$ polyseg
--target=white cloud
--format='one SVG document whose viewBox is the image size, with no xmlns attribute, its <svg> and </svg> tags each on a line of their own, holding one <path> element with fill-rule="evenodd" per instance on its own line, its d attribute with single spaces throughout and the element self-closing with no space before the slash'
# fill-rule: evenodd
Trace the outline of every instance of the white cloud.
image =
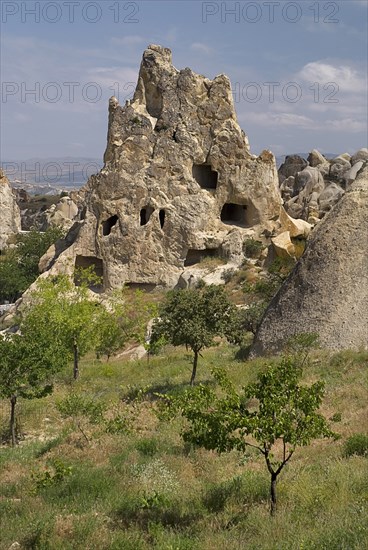
<svg viewBox="0 0 368 550">
<path fill-rule="evenodd" d="M 190 48 L 195 51 L 199 52 L 203 54 L 208 55 L 212 52 L 212 49 L 208 46 L 205 44 L 199 42 L 195 42 L 191 44 Z"/>
<path fill-rule="evenodd" d="M 326 62 L 320 61 L 307 63 L 297 74 L 297 77 L 307 82 L 312 83 L 317 82 L 322 85 L 325 85 L 331 82 L 336 83 L 340 90 L 355 93 L 360 93 L 365 91 L 367 86 L 366 78 L 359 74 L 357 70 L 352 67 L 345 65 L 340 65 L 336 66 Z"/>
<path fill-rule="evenodd" d="M 367 131 L 367 125 L 365 121 L 356 120 L 356 119 L 348 118 L 344 119 L 326 120 L 325 122 L 326 126 L 340 131 L 346 133 L 355 133 Z"/>
<path fill-rule="evenodd" d="M 136 85 L 138 74 L 138 69 L 134 70 L 128 67 L 111 66 L 113 67 L 91 67 L 86 71 L 87 81 L 89 80 L 98 84 L 102 87 L 110 89 L 115 83 L 119 83 L 119 87 L 126 85 Z"/>
<path fill-rule="evenodd" d="M 307 116 L 290 113 L 285 112 L 281 113 L 264 112 L 260 113 L 250 112 L 251 113 L 246 113 L 239 116 L 239 120 L 243 122 L 253 122 L 263 126 L 283 126 L 287 127 L 294 126 L 306 129 L 315 128 L 315 121 Z"/>
<path fill-rule="evenodd" d="M 115 46 L 133 46 L 140 45 L 145 42 L 145 41 L 144 37 L 137 35 L 126 35 L 128 36 L 120 37 L 112 37 L 111 39 L 111 43 Z"/>
</svg>

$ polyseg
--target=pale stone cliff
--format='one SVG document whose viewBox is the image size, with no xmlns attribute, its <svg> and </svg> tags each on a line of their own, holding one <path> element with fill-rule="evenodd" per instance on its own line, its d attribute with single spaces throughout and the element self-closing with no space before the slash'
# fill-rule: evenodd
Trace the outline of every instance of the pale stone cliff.
<svg viewBox="0 0 368 550">
<path fill-rule="evenodd" d="M 242 261 L 244 240 L 268 228 L 272 230 L 279 214 L 281 201 L 275 159 L 272 153 L 265 151 L 258 157 L 250 154 L 247 138 L 237 122 L 229 80 L 224 74 L 210 80 L 187 69 L 178 70 L 172 65 L 171 52 L 166 48 L 152 45 L 144 52 L 134 98 L 121 107 L 115 97 L 110 100 L 107 147 L 102 171 L 91 177 L 82 192 L 85 206 L 80 221 L 73 225 L 65 243 L 55 256 L 52 250 L 43 261 L 44 268 L 51 268 L 51 272 L 72 271 L 74 267 L 93 265 L 97 273 L 103 276 L 104 288 L 117 287 L 125 283 L 174 287 L 186 266 L 194 265 L 207 256 L 219 255 L 230 261 Z"/>
<path fill-rule="evenodd" d="M 21 226 L 20 211 L 8 180 L 4 173 L 0 169 L 0 251 L 6 247 L 9 237 L 19 232 Z"/>
</svg>

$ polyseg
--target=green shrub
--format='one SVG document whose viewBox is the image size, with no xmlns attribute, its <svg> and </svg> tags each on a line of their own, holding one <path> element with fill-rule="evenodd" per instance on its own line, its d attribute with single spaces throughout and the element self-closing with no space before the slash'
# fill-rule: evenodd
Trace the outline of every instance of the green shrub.
<svg viewBox="0 0 368 550">
<path fill-rule="evenodd" d="M 145 438 L 138 441 L 138 442 L 136 446 L 137 450 L 142 454 L 145 456 L 152 456 L 158 453 L 159 448 L 157 440 L 154 438 Z"/>
<path fill-rule="evenodd" d="M 114 418 L 108 419 L 106 422 L 106 432 L 110 434 L 128 434 L 131 430 L 131 423 L 129 419 L 125 416 L 118 413 Z"/>
<path fill-rule="evenodd" d="M 243 245 L 243 251 L 246 256 L 253 258 L 258 258 L 263 248 L 263 243 L 252 238 L 248 238 L 250 239 L 246 239 Z"/>
<path fill-rule="evenodd" d="M 346 441 L 344 447 L 344 456 L 349 457 L 355 455 L 368 457 L 368 434 L 358 433 L 349 437 Z"/>
<path fill-rule="evenodd" d="M 37 492 L 42 489 L 62 482 L 66 477 L 70 476 L 72 472 L 72 466 L 66 466 L 61 460 L 55 459 L 51 463 L 52 469 L 48 469 L 44 471 L 35 473 L 31 476 L 34 482 L 34 492 L 38 493 Z"/>
<path fill-rule="evenodd" d="M 102 402 L 96 402 L 93 398 L 79 394 L 73 393 L 56 403 L 56 407 L 63 418 L 72 420 L 73 426 L 79 430 L 87 442 L 89 442 L 89 438 L 85 431 L 87 423 L 95 425 L 101 423 L 103 420 L 103 413 L 106 407 Z"/>
<path fill-rule="evenodd" d="M 35 549 L 40 550 L 45 550 L 51 548 L 51 541 L 53 526 L 54 521 L 48 518 L 44 518 L 33 521 L 29 524 L 27 530 L 25 534 L 21 540 L 21 548 L 23 548 L 31 550 Z"/>
<path fill-rule="evenodd" d="M 225 270 L 224 270 L 221 276 L 225 283 L 231 282 L 230 281 L 233 277 L 235 275 L 236 271 L 234 268 L 229 268 Z"/>
</svg>

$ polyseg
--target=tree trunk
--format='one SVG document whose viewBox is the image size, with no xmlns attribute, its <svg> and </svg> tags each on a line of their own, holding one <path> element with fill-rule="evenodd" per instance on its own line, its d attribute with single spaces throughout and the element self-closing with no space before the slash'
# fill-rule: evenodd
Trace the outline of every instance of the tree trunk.
<svg viewBox="0 0 368 550">
<path fill-rule="evenodd" d="M 271 498 L 271 508 L 270 512 L 272 517 L 276 512 L 276 505 L 277 503 L 276 490 L 277 476 L 274 472 L 272 475 L 271 473 L 271 490 L 270 494 Z"/>
<path fill-rule="evenodd" d="M 73 346 L 74 361 L 73 374 L 74 380 L 78 379 L 79 375 L 79 355 L 78 346 L 76 342 L 77 341 L 74 341 Z"/>
<path fill-rule="evenodd" d="M 16 446 L 17 442 L 16 438 L 15 419 L 15 410 L 17 399 L 16 395 L 12 395 L 10 399 L 11 404 L 10 425 L 11 441 L 12 447 Z"/>
<path fill-rule="evenodd" d="M 198 351 L 194 351 L 193 367 L 192 372 L 190 383 L 191 387 L 194 383 L 194 382 L 196 375 L 198 359 L 198 355 L 199 353 Z"/>
</svg>

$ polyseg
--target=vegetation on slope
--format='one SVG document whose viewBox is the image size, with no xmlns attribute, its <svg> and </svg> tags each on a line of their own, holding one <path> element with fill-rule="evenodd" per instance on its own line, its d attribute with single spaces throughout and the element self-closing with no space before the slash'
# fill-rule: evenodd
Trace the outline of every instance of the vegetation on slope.
<svg viewBox="0 0 368 550">
<path fill-rule="evenodd" d="M 26 233 L 21 233 L 16 236 L 16 246 L 8 249 L 1 254 L 0 259 L 0 303 L 4 303 L 4 301 L 13 302 L 20 297 L 25 290 L 36 280 L 39 274 L 38 264 L 40 259 L 52 244 L 62 237 L 63 231 L 57 227 L 50 227 L 43 233 L 34 229 Z"/>
<path fill-rule="evenodd" d="M 185 441 L 180 434 L 188 433 L 188 422 L 177 414 L 170 423 L 157 414 L 163 399 L 181 400 L 187 389 L 194 356 L 183 347 L 155 349 L 157 354 L 140 361 L 123 361 L 114 355 L 122 344 L 143 329 L 136 312 L 150 309 L 148 294 L 132 308 L 115 298 L 103 316 L 105 330 L 97 331 L 96 344 L 82 349 L 80 378 L 74 380 L 67 360 L 53 378 L 54 393 L 24 394 L 17 405 L 19 413 L 13 437 L 21 442 L 13 450 L 7 446 L 9 431 L 9 400 L 0 400 L 0 419 L 3 444 L 0 448 L 0 486 L 1 548 L 8 549 L 16 540 L 22 548 L 55 549 L 186 549 L 241 548 L 267 550 L 357 550 L 367 545 L 367 436 L 361 432 L 367 413 L 367 393 L 362 380 L 368 361 L 368 352 L 330 354 L 320 351 L 313 353 L 312 360 L 304 365 L 302 385 L 318 389 L 320 380 L 325 383 L 326 395 L 321 404 L 321 393 L 309 396 L 333 430 L 341 439 L 314 441 L 298 450 L 292 460 L 284 462 L 278 485 L 278 513 L 272 518 L 269 514 L 270 474 L 264 466 L 264 457 L 254 447 L 228 446 L 224 455 L 198 447 L 194 439 Z M 214 407 L 226 388 L 233 388 L 231 395 L 237 395 L 242 410 L 241 388 L 250 384 L 255 389 L 259 373 L 271 373 L 276 384 L 283 371 L 282 358 L 241 362 L 238 348 L 224 343 L 219 334 L 239 345 L 247 345 L 236 317 L 225 330 L 215 331 L 201 350 L 201 362 L 197 380 L 204 392 L 213 397 Z M 244 298 L 238 287 L 242 283 L 246 305 L 268 300 L 284 275 L 282 266 L 261 281 L 253 280 L 249 266 L 244 264 L 243 269 L 229 277 L 225 286 L 226 294 L 235 302 Z M 58 299 L 57 284 L 50 286 L 46 303 L 42 304 L 30 327 L 47 328 L 62 342 L 74 317 L 66 314 L 69 306 Z M 211 372 L 227 372 L 223 388 L 217 386 Z M 176 346 L 192 343 L 186 340 L 176 341 L 174 333 L 165 337 Z M 89 348 L 112 357 L 110 361 L 95 358 Z M 235 311 L 220 290 L 226 312 Z M 263 441 L 256 425 L 256 432 L 248 431 L 258 443 Z M 78 305 L 78 301 L 70 288 L 65 297 Z M 281 384 L 286 388 L 298 381 L 291 376 Z M 39 321 L 47 311 L 47 325 Z M 206 445 L 211 449 L 222 450 L 216 445 Z M 184 316 L 186 324 L 191 314 L 187 312 Z M 272 422 L 267 425 L 272 437 Z"/>
<path fill-rule="evenodd" d="M 253 448 L 244 454 L 234 450 L 224 456 L 184 443 L 180 435 L 184 422 L 178 418 L 171 422 L 160 421 L 155 413 L 158 393 L 169 392 L 172 396 L 187 387 L 192 357 L 182 349 L 168 349 L 164 355 L 138 361 L 123 362 L 114 358 L 108 363 L 89 357 L 83 359 L 80 380 L 72 382 L 69 368 L 65 368 L 57 377 L 54 394 L 34 401 L 21 401 L 19 429 L 25 438 L 15 450 L 4 446 L 0 449 L 0 468 L 1 548 L 7 549 L 16 540 L 23 548 L 82 549 L 184 549 L 243 548 L 266 550 L 352 550 L 367 547 L 367 459 L 364 455 L 364 438 L 355 454 L 349 451 L 348 438 L 360 433 L 367 416 L 367 393 L 363 378 L 368 362 L 368 354 L 345 352 L 330 356 L 321 351 L 314 354 L 311 362 L 304 372 L 304 382 L 309 383 L 322 379 L 327 387 L 321 411 L 330 421 L 334 430 L 341 435 L 341 440 L 321 440 L 299 450 L 285 468 L 279 483 L 279 510 L 275 518 L 268 515 L 269 478 L 261 457 Z M 277 364 L 279 359 L 241 362 L 235 359 L 237 348 L 221 345 L 204 351 L 198 380 L 213 388 L 212 368 L 225 366 L 236 388 L 255 381 L 258 373 L 268 364 Z M 1 401 L 2 422 L 8 422 L 8 402 Z"/>
</svg>

